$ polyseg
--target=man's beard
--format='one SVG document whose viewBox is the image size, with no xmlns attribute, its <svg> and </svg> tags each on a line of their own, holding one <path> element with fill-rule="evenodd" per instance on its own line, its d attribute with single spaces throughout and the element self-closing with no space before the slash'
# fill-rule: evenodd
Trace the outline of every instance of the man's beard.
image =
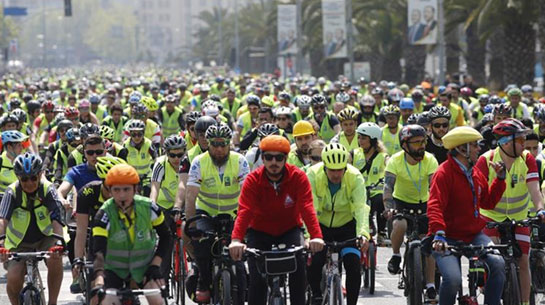
<svg viewBox="0 0 545 305">
<path fill-rule="evenodd" d="M 215 166 L 220 167 L 227 163 L 229 155 L 228 153 L 226 156 L 220 159 L 216 158 L 216 157 L 211 155 L 211 158 Z"/>
</svg>

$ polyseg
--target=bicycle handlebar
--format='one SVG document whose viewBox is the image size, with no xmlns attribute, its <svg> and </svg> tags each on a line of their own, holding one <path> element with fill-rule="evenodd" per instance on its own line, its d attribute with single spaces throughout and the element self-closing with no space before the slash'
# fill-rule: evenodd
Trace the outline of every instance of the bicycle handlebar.
<svg viewBox="0 0 545 305">
<path fill-rule="evenodd" d="M 356 237 L 343 241 L 339 242 L 335 241 L 329 242 L 325 242 L 325 246 L 329 248 L 332 251 L 337 252 L 341 250 L 342 248 L 349 247 L 359 248 L 361 242 L 361 238 L 360 237 Z"/>
<path fill-rule="evenodd" d="M 164 287 L 160 288 L 162 289 L 133 289 L 135 290 L 129 289 L 118 290 L 114 289 L 106 289 L 105 292 L 106 295 L 117 296 L 119 297 L 124 296 L 135 296 L 144 295 L 142 296 L 158 295 L 162 294 L 162 290 L 166 288 Z"/>
<path fill-rule="evenodd" d="M 515 221 L 517 220 L 509 220 L 501 222 L 487 222 L 486 227 L 487 228 L 491 229 L 496 228 L 500 228 L 509 229 L 515 226 L 523 227 L 527 227 L 537 222 L 541 222 L 542 221 L 540 217 L 532 217 L 526 219 Z"/>
<path fill-rule="evenodd" d="M 292 247 L 278 250 L 264 250 L 253 248 L 246 248 L 245 252 L 251 256 L 256 257 L 260 257 L 265 256 L 268 254 L 272 254 L 272 253 L 276 254 L 285 253 L 295 253 L 304 252 L 305 248 L 304 246 L 294 246 L 296 247 Z"/>
</svg>

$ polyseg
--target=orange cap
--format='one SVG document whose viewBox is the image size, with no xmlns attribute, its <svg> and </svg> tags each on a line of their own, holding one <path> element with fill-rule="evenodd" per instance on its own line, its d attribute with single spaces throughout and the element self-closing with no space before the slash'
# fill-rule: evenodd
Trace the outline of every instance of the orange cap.
<svg viewBox="0 0 545 305">
<path fill-rule="evenodd" d="M 429 82 L 423 81 L 422 83 L 421 81 L 421 86 L 425 89 L 431 89 L 431 84 Z"/>
<path fill-rule="evenodd" d="M 284 137 L 279 135 L 269 135 L 260 141 L 260 145 L 259 146 L 260 150 L 264 152 L 267 151 L 274 151 L 281 152 L 287 154 L 289 153 L 291 149 L 289 141 Z"/>
<path fill-rule="evenodd" d="M 112 167 L 106 176 L 105 183 L 107 186 L 116 185 L 122 185 L 126 184 L 131 185 L 135 185 L 139 183 L 140 179 L 138 173 L 135 168 L 130 165 L 126 164 L 119 164 Z"/>
</svg>

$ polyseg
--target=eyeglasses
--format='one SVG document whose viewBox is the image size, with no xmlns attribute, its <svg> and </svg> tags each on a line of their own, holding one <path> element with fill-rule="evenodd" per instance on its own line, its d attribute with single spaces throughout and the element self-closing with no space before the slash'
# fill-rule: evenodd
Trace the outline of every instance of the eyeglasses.
<svg viewBox="0 0 545 305">
<path fill-rule="evenodd" d="M 315 156 L 310 156 L 311 160 L 318 162 L 320 162 L 322 159 L 323 158 L 319 155 Z"/>
<path fill-rule="evenodd" d="M 286 117 L 278 117 L 277 119 L 281 121 L 286 121 L 289 119 Z"/>
<path fill-rule="evenodd" d="M 229 145 L 231 143 L 228 141 L 210 141 L 210 145 L 216 147 L 225 147 Z"/>
<path fill-rule="evenodd" d="M 426 140 L 420 140 L 422 141 L 418 141 L 406 142 L 409 144 L 416 146 L 425 146 L 427 142 Z"/>
<path fill-rule="evenodd" d="M 32 182 L 36 182 L 38 180 L 38 176 L 36 175 L 32 175 L 34 176 L 24 176 L 20 177 L 21 182 L 28 182 L 30 179 Z"/>
<path fill-rule="evenodd" d="M 432 126 L 435 128 L 447 128 L 449 127 L 449 123 L 434 123 Z"/>
<path fill-rule="evenodd" d="M 100 155 L 104 154 L 105 150 L 101 149 L 96 149 L 98 150 L 86 150 L 85 153 L 90 156 L 93 155 Z"/>
<path fill-rule="evenodd" d="M 142 137 L 144 133 L 142 132 L 131 132 L 130 135 L 132 137 Z"/>
<path fill-rule="evenodd" d="M 181 152 L 183 153 L 174 154 L 176 153 L 170 153 L 167 155 L 171 158 L 181 158 L 183 157 L 185 153 Z"/>
<path fill-rule="evenodd" d="M 273 159 L 278 162 L 280 162 L 284 160 L 286 156 L 283 154 L 263 154 L 263 159 L 267 161 L 272 161 Z"/>
</svg>

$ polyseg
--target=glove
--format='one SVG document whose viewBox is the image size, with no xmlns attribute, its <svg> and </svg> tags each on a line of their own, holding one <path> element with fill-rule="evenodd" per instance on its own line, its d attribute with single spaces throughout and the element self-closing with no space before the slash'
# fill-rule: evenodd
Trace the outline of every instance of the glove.
<svg viewBox="0 0 545 305">
<path fill-rule="evenodd" d="M 50 253 L 51 252 L 57 252 L 59 253 L 64 252 L 64 247 L 62 246 L 56 245 L 49 248 Z"/>
<path fill-rule="evenodd" d="M 541 218 L 544 219 L 545 217 L 545 210 L 542 209 L 538 211 L 536 215 Z"/>
<path fill-rule="evenodd" d="M 149 281 L 150 279 L 157 280 L 162 279 L 163 277 L 160 270 L 160 267 L 156 265 L 153 265 L 149 266 L 145 274 L 145 276 Z"/>
</svg>

